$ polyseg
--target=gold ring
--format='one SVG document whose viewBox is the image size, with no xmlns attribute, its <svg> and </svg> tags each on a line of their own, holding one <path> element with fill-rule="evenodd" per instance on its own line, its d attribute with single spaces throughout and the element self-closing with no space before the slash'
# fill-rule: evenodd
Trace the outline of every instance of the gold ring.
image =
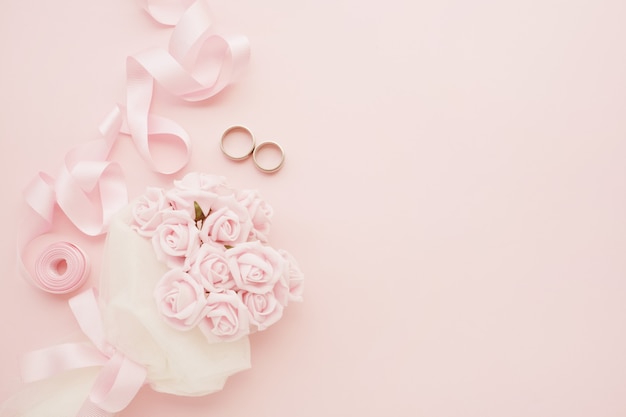
<svg viewBox="0 0 626 417">
<path fill-rule="evenodd" d="M 222 152 L 230 159 L 235 161 L 239 161 L 243 160 L 247 158 L 252 154 L 255 149 L 255 140 L 253 135 L 251 131 L 243 126 L 237 125 L 229 128 L 223 133 L 220 142 L 220 147 Z M 242 132 L 250 138 L 250 147 L 246 150 L 244 154 L 236 155 L 228 152 L 225 148 L 225 141 L 228 136 L 234 132 Z"/>
<path fill-rule="evenodd" d="M 254 148 L 252 156 L 253 156 L 253 161 L 257 168 L 263 172 L 268 173 L 273 173 L 279 170 L 283 166 L 285 159 L 285 154 L 284 150 L 278 143 L 271 141 L 267 141 L 259 144 Z M 257 159 L 257 155 L 260 150 L 267 147 L 276 148 L 280 153 L 280 159 L 276 165 L 272 166 L 262 166 Z"/>
</svg>

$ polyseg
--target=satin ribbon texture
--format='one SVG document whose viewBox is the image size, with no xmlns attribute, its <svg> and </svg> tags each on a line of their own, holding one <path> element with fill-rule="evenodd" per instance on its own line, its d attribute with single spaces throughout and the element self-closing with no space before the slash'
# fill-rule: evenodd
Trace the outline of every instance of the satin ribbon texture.
<svg viewBox="0 0 626 417">
<path fill-rule="evenodd" d="M 57 276 L 44 277 L 37 271 L 28 270 L 23 262 L 25 249 L 35 238 L 52 230 L 55 207 L 59 206 L 78 230 L 91 237 L 105 233 L 112 215 L 128 203 L 125 179 L 119 164 L 109 160 L 110 152 L 120 134 L 130 134 L 139 153 L 154 171 L 164 174 L 172 174 L 182 169 L 189 162 L 191 141 L 186 131 L 175 121 L 150 113 L 155 82 L 173 95 L 185 101 L 205 100 L 220 92 L 240 74 L 249 61 L 249 44 L 247 38 L 240 36 L 225 37 L 211 32 L 212 22 L 206 0 L 188 1 L 141 0 L 141 5 L 157 22 L 170 26 L 175 25 L 167 50 L 155 48 L 127 57 L 126 104 L 116 106 L 103 122 L 100 129 L 101 137 L 78 146 L 67 154 L 56 178 L 41 172 L 25 189 L 25 199 L 32 212 L 27 216 L 18 238 L 18 264 L 22 274 L 42 290 L 54 293 L 71 292 L 81 285 L 61 285 Z M 166 159 L 157 160 L 153 151 L 160 146 L 166 146 Z M 63 261 L 69 266 L 84 266 L 69 257 Z M 44 252 L 39 259 L 49 255 Z"/>
<path fill-rule="evenodd" d="M 178 171 L 185 165 L 189 157 L 189 143 L 184 130 L 171 120 L 159 117 L 149 117 L 155 82 L 171 94 L 183 100 L 191 102 L 206 100 L 217 94 L 238 77 L 249 61 L 249 43 L 246 37 L 240 35 L 232 36 L 217 35 L 211 32 L 212 21 L 206 0 L 193 1 L 181 15 L 182 6 L 190 2 L 183 2 L 177 7 L 167 8 L 159 7 L 153 2 L 143 1 L 144 8 L 158 21 L 165 24 L 178 20 L 170 38 L 168 51 L 158 47 L 127 57 L 127 93 L 126 106 L 127 126 L 140 154 L 146 159 L 153 169 L 168 174 Z M 168 137 L 168 161 L 156 161 L 151 152 L 150 140 L 151 132 Z M 176 158 L 179 162 L 172 163 L 171 158 Z"/>
<path fill-rule="evenodd" d="M 85 281 L 88 270 L 86 256 L 75 255 L 71 250 L 62 255 L 51 253 L 61 247 L 74 246 L 80 254 L 82 251 L 70 243 L 62 242 L 51 245 L 41 253 L 37 263 L 41 269 L 29 270 L 23 262 L 24 252 L 29 244 L 39 236 L 49 232 L 53 226 L 56 205 L 60 208 L 77 228 L 86 235 L 95 236 L 105 232 L 112 216 L 127 204 L 128 200 L 125 180 L 120 165 L 107 160 L 111 149 L 123 125 L 123 115 L 117 107 L 104 121 L 100 128 L 101 137 L 78 146 L 66 154 L 65 161 L 56 178 L 42 172 L 30 182 L 24 191 L 24 197 L 28 207 L 18 238 L 18 266 L 22 274 L 42 290 L 54 293 L 65 293 L 76 289 Z M 65 272 L 58 270 L 58 276 L 54 277 L 54 271 L 48 276 L 46 262 L 52 257 L 57 264 L 65 262 Z M 70 279 L 75 273 L 79 278 Z M 85 277 L 80 274 L 83 270 Z"/>
<path fill-rule="evenodd" d="M 73 369 L 96 366 L 102 367 L 91 389 L 89 396 L 76 417 L 110 417 L 122 410 L 132 401 L 146 380 L 146 372 L 145 368 L 126 357 L 106 342 L 101 317 L 94 290 L 88 290 L 68 300 L 70 307 L 81 329 L 93 344 L 75 343 L 67 343 L 31 352 L 22 358 L 22 376 L 25 382 L 32 382 L 52 377 L 59 373 Z"/>
<path fill-rule="evenodd" d="M 48 292 L 55 294 L 63 294 L 75 291 L 83 285 L 88 277 L 89 269 L 89 265 L 88 260 L 84 252 L 78 247 L 68 242 L 56 242 L 47 247 L 42 253 L 36 263 L 35 268 L 34 278 L 36 286 Z"/>
</svg>

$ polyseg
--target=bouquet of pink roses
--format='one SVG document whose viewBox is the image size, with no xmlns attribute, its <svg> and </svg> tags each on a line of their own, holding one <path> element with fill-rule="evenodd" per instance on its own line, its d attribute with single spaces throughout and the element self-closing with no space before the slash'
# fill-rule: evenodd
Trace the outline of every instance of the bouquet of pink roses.
<svg viewBox="0 0 626 417">
<path fill-rule="evenodd" d="M 288 301 L 301 301 L 303 276 L 295 260 L 287 251 L 274 249 L 267 243 L 273 209 L 253 190 L 237 191 L 226 185 L 225 177 L 193 173 L 176 182 L 172 189 L 151 188 L 134 203 L 132 228 L 143 237 L 150 239 L 158 259 L 170 268 L 157 283 L 154 293 L 159 311 L 167 323 L 176 329 L 185 331 L 198 327 L 209 343 L 235 340 L 255 330 L 263 330 L 280 320 Z"/>
</svg>

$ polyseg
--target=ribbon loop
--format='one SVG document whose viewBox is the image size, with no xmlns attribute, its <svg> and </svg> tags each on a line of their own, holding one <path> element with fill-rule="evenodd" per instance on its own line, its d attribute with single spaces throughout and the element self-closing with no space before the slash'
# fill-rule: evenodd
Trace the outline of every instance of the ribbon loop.
<svg viewBox="0 0 626 417">
<path fill-rule="evenodd" d="M 150 49 L 127 57 L 127 83 L 126 116 L 127 132 L 132 136 L 140 154 L 157 172 L 170 174 L 182 169 L 188 161 L 190 153 L 188 135 L 176 122 L 150 114 L 155 82 L 171 94 L 185 101 L 201 101 L 216 95 L 238 76 L 249 60 L 249 41 L 243 36 L 225 37 L 211 33 L 212 20 L 207 2 L 203 0 L 185 3 L 186 7 L 182 14 L 180 8 L 169 2 L 143 0 L 142 5 L 156 20 L 170 24 L 177 23 L 170 39 L 168 50 L 158 48 Z M 167 144 L 179 158 L 177 163 L 157 161 L 151 149 L 154 143 Z"/>
<path fill-rule="evenodd" d="M 192 63 L 199 46 L 204 39 L 206 38 L 212 24 L 212 19 L 208 5 L 205 1 L 196 1 L 187 9 L 174 29 L 170 38 L 168 49 L 169 53 L 184 66 Z"/>
<path fill-rule="evenodd" d="M 173 26 L 178 22 L 185 11 L 195 0 L 139 0 L 139 3 L 150 16 L 157 22 L 167 26 Z"/>
<path fill-rule="evenodd" d="M 76 177 L 65 165 L 61 169 L 55 184 L 57 203 L 72 222 L 80 231 L 90 236 L 96 236 L 106 232 L 111 215 L 125 206 L 128 200 L 124 176 L 120 167 L 117 163 L 96 161 L 92 163 L 88 162 L 81 163 L 78 172 L 95 176 L 93 177 Z M 89 190 L 89 186 L 94 188 Z"/>
<path fill-rule="evenodd" d="M 89 417 L 94 416 L 109 417 L 125 408 L 133 399 L 145 382 L 147 373 L 145 368 L 130 359 L 110 345 L 106 340 L 100 312 L 97 302 L 95 290 L 91 289 L 69 299 L 70 308 L 82 330 L 94 346 L 77 343 L 69 343 L 55 346 L 31 352 L 23 357 L 22 362 L 23 379 L 28 382 L 45 379 L 61 372 L 84 367 L 97 366 L 103 366 L 93 385 L 88 399 L 78 413 L 78 417 Z"/>
<path fill-rule="evenodd" d="M 114 413 L 121 411 L 128 406 L 144 383 L 146 376 L 146 369 L 130 360 L 118 352 L 105 365 L 99 374 L 94 385 L 89 399 L 96 405 L 106 411 Z"/>
<path fill-rule="evenodd" d="M 44 173 L 39 173 L 27 186 L 24 191 L 24 197 L 27 203 L 32 209 L 45 222 L 51 224 L 52 221 L 55 203 L 54 179 Z"/>
</svg>

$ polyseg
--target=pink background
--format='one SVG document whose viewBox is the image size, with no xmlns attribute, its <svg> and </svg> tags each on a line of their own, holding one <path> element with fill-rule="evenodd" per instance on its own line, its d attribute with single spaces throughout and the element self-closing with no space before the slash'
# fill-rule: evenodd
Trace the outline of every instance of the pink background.
<svg viewBox="0 0 626 417">
<path fill-rule="evenodd" d="M 122 416 L 346 416 L 626 416 L 626 24 L 626 3 L 620 0 L 546 0 L 504 1 L 487 0 L 291 1 L 210 0 L 218 32 L 247 34 L 252 46 L 252 62 L 244 78 L 212 101 L 189 106 L 159 91 L 154 112 L 176 119 L 192 134 L 194 149 L 191 162 L 184 172 L 198 170 L 226 175 L 234 186 L 258 188 L 277 211 L 271 241 L 295 254 L 307 276 L 305 303 L 289 307 L 281 323 L 251 338 L 253 368 L 231 378 L 224 391 L 204 398 L 178 398 L 143 390 Z M 33 289 L 16 273 L 14 252 L 23 186 L 40 170 L 55 174 L 67 150 L 95 137 L 96 127 L 116 102 L 124 101 L 124 57 L 152 46 L 165 46 L 171 30 L 158 26 L 131 0 L 3 1 L 0 17 L 0 122 L 3 237 L 0 241 L 0 335 L 0 401 L 21 389 L 16 359 L 22 352 L 50 345 L 77 331 L 65 300 Z M 250 162 L 235 164 L 221 155 L 217 141 L 223 130 L 234 124 L 245 124 L 261 139 L 278 140 L 288 152 L 286 166 L 275 176 L 258 173 Z M 125 167 L 132 197 L 149 185 L 166 185 L 171 179 L 151 173 L 126 136 L 121 138 L 112 156 Z M 82 238 L 62 219 L 57 234 L 81 243 L 93 259 L 95 284 L 103 239 Z"/>
</svg>

